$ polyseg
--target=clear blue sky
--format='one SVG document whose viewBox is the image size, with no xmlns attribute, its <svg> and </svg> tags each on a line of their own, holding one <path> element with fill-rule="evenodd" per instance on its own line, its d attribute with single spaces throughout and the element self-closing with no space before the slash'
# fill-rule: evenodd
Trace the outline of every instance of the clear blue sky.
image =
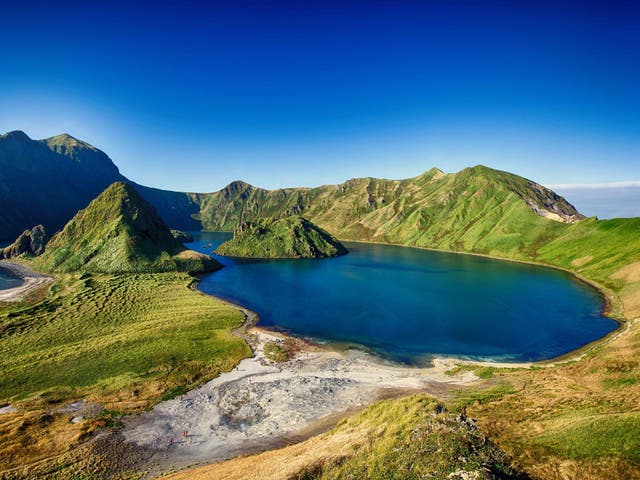
<svg viewBox="0 0 640 480">
<path fill-rule="evenodd" d="M 212 191 L 237 178 L 266 188 L 334 183 L 356 176 L 411 177 L 435 165 L 449 172 L 480 163 L 520 174 L 546 184 L 640 181 L 640 12 L 633 2 L 458 2 L 454 1 L 282 2 L 232 0 L 204 5 L 194 2 L 153 3 L 131 7 L 124 3 L 2 2 L 0 17 L 0 131 L 22 129 L 35 139 L 67 132 L 106 151 L 129 178 L 147 185 L 187 191 Z"/>
</svg>

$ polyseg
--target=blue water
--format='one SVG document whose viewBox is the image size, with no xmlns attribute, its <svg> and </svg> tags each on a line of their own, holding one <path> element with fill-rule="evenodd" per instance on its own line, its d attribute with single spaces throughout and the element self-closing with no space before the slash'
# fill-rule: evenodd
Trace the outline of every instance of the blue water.
<svg viewBox="0 0 640 480">
<path fill-rule="evenodd" d="M 616 328 L 616 322 L 601 315 L 603 302 L 597 291 L 563 272 L 546 268 L 473 256 L 450 254 L 403 247 L 354 243 L 345 243 L 351 253 L 341 257 L 319 260 L 241 260 L 215 256 L 226 266 L 222 270 L 205 276 L 200 284 L 201 290 L 248 307 L 260 315 L 260 325 L 274 327 L 302 336 L 324 341 L 360 345 L 388 358 L 409 363 L 419 363 L 432 354 L 501 361 L 537 361 L 559 356 L 599 338 Z M 196 233 L 190 247 L 208 254 L 231 235 L 226 233 Z"/>
<path fill-rule="evenodd" d="M 0 290 L 16 287 L 22 284 L 24 282 L 20 279 L 10 275 L 4 270 L 0 269 Z"/>
</svg>

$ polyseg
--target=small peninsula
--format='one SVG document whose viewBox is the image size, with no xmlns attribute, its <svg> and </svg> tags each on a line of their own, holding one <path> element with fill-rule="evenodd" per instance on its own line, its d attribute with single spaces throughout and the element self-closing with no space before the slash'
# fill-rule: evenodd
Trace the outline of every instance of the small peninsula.
<svg viewBox="0 0 640 480">
<path fill-rule="evenodd" d="M 233 238 L 219 246 L 215 253 L 219 255 L 238 257 L 261 258 L 321 258 L 332 257 L 347 254 L 348 250 L 333 236 L 298 214 L 282 218 L 265 218 L 253 221 L 241 222 L 234 232 Z"/>
</svg>

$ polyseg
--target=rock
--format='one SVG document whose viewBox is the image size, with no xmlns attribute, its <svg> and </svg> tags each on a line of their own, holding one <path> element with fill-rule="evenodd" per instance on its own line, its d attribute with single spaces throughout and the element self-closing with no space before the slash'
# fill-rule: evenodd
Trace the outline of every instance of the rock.
<svg viewBox="0 0 640 480">
<path fill-rule="evenodd" d="M 37 225 L 29 230 L 25 230 L 11 245 L 0 250 L 0 258 L 8 259 L 24 255 L 31 255 L 38 256 L 42 254 L 49 239 L 49 237 L 45 229 L 42 225 Z"/>
<path fill-rule="evenodd" d="M 49 239 L 49 236 L 46 231 L 43 225 L 37 225 L 30 230 L 31 243 L 31 249 L 33 253 L 37 256 L 42 254 Z"/>
<path fill-rule="evenodd" d="M 183 243 L 193 242 L 195 240 L 194 239 L 191 235 L 186 232 L 180 230 L 172 229 L 171 228 L 171 232 L 174 238 L 179 241 Z"/>
</svg>

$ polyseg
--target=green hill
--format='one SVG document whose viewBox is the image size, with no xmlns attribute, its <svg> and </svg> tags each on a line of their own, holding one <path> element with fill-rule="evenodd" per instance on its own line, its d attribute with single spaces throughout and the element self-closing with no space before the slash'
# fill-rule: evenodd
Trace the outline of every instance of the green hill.
<svg viewBox="0 0 640 480">
<path fill-rule="evenodd" d="M 347 249 L 335 238 L 301 216 L 295 215 L 278 219 L 261 219 L 250 222 L 241 222 L 234 232 L 234 237 L 220 246 L 216 251 L 217 254 L 230 256 L 262 258 L 321 258 L 342 255 L 348 253 Z"/>
<path fill-rule="evenodd" d="M 119 171 L 117 167 L 105 153 L 88 143 L 64 134 L 41 140 L 30 139 L 23 131 L 13 131 L 0 136 L 0 226 L 0 241 L 10 242 L 26 229 L 41 223 L 48 232 L 55 232 L 60 229 L 80 210 L 112 183 L 119 181 L 128 181 Z M 185 230 L 196 230 L 201 228 L 200 223 L 193 218 L 200 210 L 189 194 L 159 190 L 137 185 L 138 191 L 160 211 L 163 219 L 173 227 Z"/>
<path fill-rule="evenodd" d="M 112 182 L 126 180 L 107 156 L 99 150 L 66 134 L 42 140 L 32 140 L 24 132 L 16 131 L 0 136 L 0 229 L 0 238 L 7 241 L 14 238 L 24 230 L 38 224 L 43 224 L 47 231 L 54 232 L 61 228 L 79 210 L 85 206 Z"/>
<path fill-rule="evenodd" d="M 443 249 L 472 251 L 491 254 L 521 251 L 561 229 L 563 222 L 572 223 L 583 218 L 567 201 L 542 186 L 518 176 L 478 166 L 453 174 L 446 174 L 437 169 L 432 169 L 422 175 L 404 180 L 389 180 L 369 178 L 353 179 L 338 185 L 329 185 L 311 189 L 287 189 L 268 191 L 240 182 L 235 182 L 218 192 L 202 195 L 198 198 L 201 208 L 200 218 L 206 230 L 233 230 L 241 217 L 245 220 L 300 214 L 319 226 L 342 239 L 389 242 Z"/>
<path fill-rule="evenodd" d="M 198 272 L 218 269 L 221 265 L 209 257 L 187 249 L 176 239 L 151 205 L 143 199 L 132 185 L 120 182 L 113 184 L 82 210 L 47 244 L 45 252 L 37 261 L 38 267 L 51 271 L 67 272 L 80 270 L 84 271 L 108 273 L 181 271 Z"/>
</svg>

